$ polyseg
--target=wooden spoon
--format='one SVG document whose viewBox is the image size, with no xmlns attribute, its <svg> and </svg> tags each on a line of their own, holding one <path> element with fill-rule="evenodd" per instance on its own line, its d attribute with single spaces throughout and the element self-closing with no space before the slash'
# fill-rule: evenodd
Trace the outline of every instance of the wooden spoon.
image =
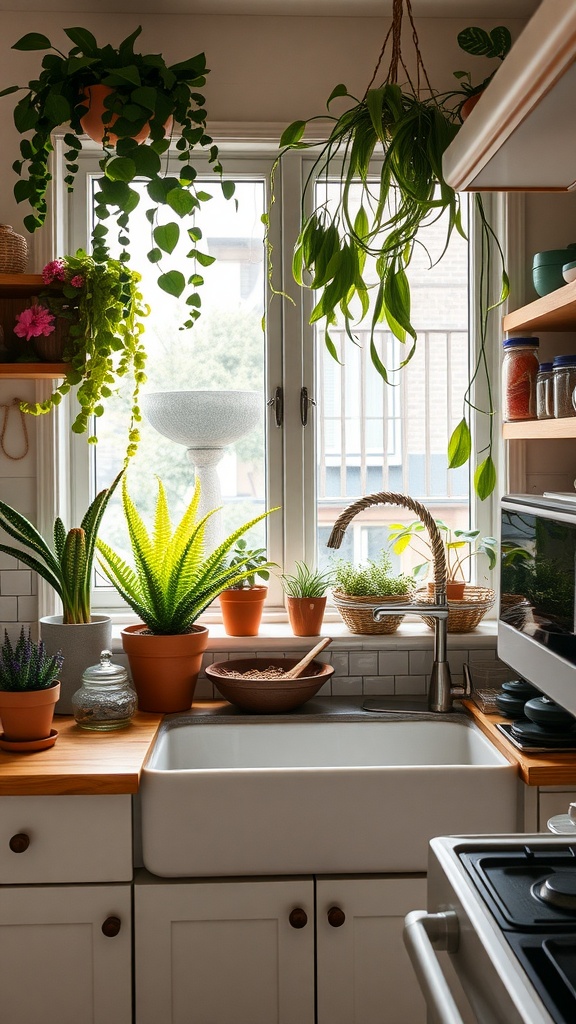
<svg viewBox="0 0 576 1024">
<path fill-rule="evenodd" d="M 301 675 L 303 671 L 317 655 L 331 643 L 331 638 L 329 637 L 324 638 L 290 670 L 286 672 L 283 678 L 286 679 L 294 679 Z"/>
</svg>

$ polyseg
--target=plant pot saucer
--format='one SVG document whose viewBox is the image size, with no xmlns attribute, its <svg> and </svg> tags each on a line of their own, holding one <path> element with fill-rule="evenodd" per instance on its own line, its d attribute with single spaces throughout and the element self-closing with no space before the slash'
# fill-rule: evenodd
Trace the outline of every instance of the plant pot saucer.
<svg viewBox="0 0 576 1024">
<path fill-rule="evenodd" d="M 51 747 L 55 744 L 58 734 L 58 730 L 52 729 L 48 736 L 40 739 L 32 740 L 13 741 L 6 739 L 4 733 L 0 733 L 0 749 L 15 752 L 27 752 L 43 750 Z"/>
</svg>

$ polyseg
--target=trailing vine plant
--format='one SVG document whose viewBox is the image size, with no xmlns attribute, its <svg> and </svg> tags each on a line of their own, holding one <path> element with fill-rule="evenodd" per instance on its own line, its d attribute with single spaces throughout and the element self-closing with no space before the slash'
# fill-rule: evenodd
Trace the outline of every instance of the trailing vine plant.
<svg viewBox="0 0 576 1024">
<path fill-rule="evenodd" d="M 94 86 L 105 86 L 101 170 L 96 197 L 96 221 L 92 235 L 92 256 L 99 265 L 110 259 L 108 219 L 115 220 L 122 264 L 130 262 L 130 215 L 140 202 L 140 193 L 133 187 L 136 179 L 145 179 L 151 238 L 147 259 L 159 267 L 158 286 L 175 298 L 184 295 L 189 310 L 183 327 L 191 327 L 200 314 L 201 269 L 215 260 L 197 246 L 203 234 L 194 224 L 186 230 L 191 247 L 187 254 L 194 266 L 187 279 L 181 270 L 164 265 L 180 240 L 181 228 L 177 220 L 160 223 L 159 213 L 162 208 L 181 220 L 194 215 L 211 196 L 195 184 L 194 152 L 198 146 L 207 154 L 209 164 L 219 177 L 225 198 L 233 196 L 234 183 L 223 179 L 218 149 L 207 131 L 205 97 L 197 90 L 203 87 L 209 70 L 203 53 L 169 66 L 161 55 L 134 53 L 134 44 L 142 30 L 140 26 L 115 48 L 110 45 L 100 46 L 91 31 L 77 27 L 63 30 L 74 45 L 66 55 L 56 48 L 45 35 L 35 32 L 26 34 L 11 47 L 21 51 L 45 51 L 40 74 L 26 86 L 10 86 L 0 92 L 1 97 L 23 89 L 27 90 L 14 109 L 14 122 L 21 136 L 20 158 L 12 165 L 19 178 L 14 187 L 16 201 L 29 203 L 32 212 L 24 218 L 24 226 L 32 234 L 44 224 L 47 211 L 46 195 L 51 177 L 49 162 L 53 150 L 52 133 L 65 125 L 66 186 L 73 190 L 84 133 L 83 121 L 91 102 L 89 90 Z M 164 157 L 175 134 L 179 166 L 177 172 L 169 175 Z M 135 138 L 141 132 L 149 132 L 144 140 Z"/>
<path fill-rule="evenodd" d="M 408 270 L 417 245 L 425 248 L 422 232 L 443 217 L 446 225 L 441 254 L 434 261 L 428 252 L 431 267 L 442 259 L 454 230 L 464 237 L 459 196 L 443 178 L 442 154 L 456 136 L 461 124 L 457 109 L 449 109 L 431 86 L 420 53 L 410 0 L 394 0 L 392 21 L 371 79 L 362 99 L 352 95 L 344 84 L 337 85 L 328 98 L 327 109 L 331 127 L 327 139 L 320 145 L 302 189 L 300 231 L 294 247 L 293 276 L 297 284 L 318 293 L 309 323 L 322 323 L 328 352 L 339 359 L 330 331 L 341 321 L 348 339 L 357 343 L 356 328 L 370 318 L 370 354 L 372 363 L 385 382 L 391 383 L 390 374 L 405 367 L 414 354 L 418 336 L 411 320 L 411 300 Z M 464 396 L 463 416 L 449 440 L 448 468 L 460 467 L 472 457 L 470 414 L 476 407 L 473 387 L 481 375 L 487 380 L 486 412 L 490 421 L 489 441 L 476 466 L 473 485 L 482 500 L 494 490 L 496 475 L 493 457 L 493 404 L 486 344 L 489 312 L 506 299 L 508 284 L 501 246 L 486 218 L 480 194 L 474 197 L 480 219 L 484 257 L 480 295 L 479 353 Z M 327 118 L 324 114 L 293 122 L 284 130 L 272 174 L 270 208 L 264 217 L 271 295 L 279 294 L 272 281 L 272 248 L 269 238 L 270 209 L 274 201 L 274 176 L 286 152 L 319 146 L 303 139 L 310 123 Z M 384 323 L 407 350 L 398 367 L 386 367 L 376 347 L 376 333 Z M 323 200 L 306 213 L 315 179 L 339 182 L 338 198 L 331 204 Z M 411 76 L 402 54 L 401 35 L 404 6 L 409 19 L 416 59 L 416 76 Z M 491 298 L 491 261 L 495 255 L 500 264 L 502 284 L 499 297 Z M 391 45 L 390 65 L 381 84 L 374 87 L 389 41 Z M 334 100 L 347 99 L 351 105 L 338 117 L 330 113 Z M 371 164 L 375 156 L 381 159 L 380 175 L 376 181 Z M 368 277 L 368 256 L 377 278 L 375 288 Z M 401 71 L 406 81 L 402 87 L 398 82 Z"/>
</svg>

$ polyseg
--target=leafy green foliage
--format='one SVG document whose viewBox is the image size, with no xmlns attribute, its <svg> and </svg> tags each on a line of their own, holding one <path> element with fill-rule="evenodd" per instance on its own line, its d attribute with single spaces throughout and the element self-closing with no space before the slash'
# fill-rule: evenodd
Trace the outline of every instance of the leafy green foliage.
<svg viewBox="0 0 576 1024">
<path fill-rule="evenodd" d="M 79 249 L 74 256 L 67 256 L 49 266 L 60 265 L 65 280 L 60 289 L 56 286 L 44 293 L 41 299 L 53 313 L 70 318 L 69 336 L 64 356 L 70 365 L 67 375 L 48 399 L 38 403 L 21 402 L 23 412 L 39 415 L 50 412 L 73 385 L 78 385 L 76 396 L 81 408 L 72 426 L 74 433 L 83 433 L 88 430 L 92 416 L 101 414 L 102 403 L 114 393 L 116 381 L 130 374 L 133 378 L 130 421 L 126 459 L 136 452 L 139 439 L 138 423 L 142 420 L 138 400 L 140 388 L 145 381 L 146 354 L 142 340 L 144 329 L 142 319 L 150 312 L 143 300 L 139 285 L 140 275 L 119 260 L 109 259 L 99 262 Z M 89 437 L 90 444 L 96 442 L 96 437 Z"/>
<path fill-rule="evenodd" d="M 316 598 L 324 596 L 327 590 L 334 583 L 332 570 L 324 571 L 309 567 L 306 563 L 297 561 L 294 574 L 282 574 L 281 579 L 284 591 L 289 596 L 299 598 Z"/>
<path fill-rule="evenodd" d="M 487 556 L 490 570 L 494 569 L 497 559 L 497 540 L 493 537 L 480 537 L 480 530 L 472 530 L 452 529 L 442 520 L 436 518 L 435 523 L 444 540 L 444 547 L 447 569 L 448 581 L 465 580 L 463 565 L 473 557 L 482 554 Z M 389 538 L 391 549 L 394 553 L 400 555 L 409 547 L 426 555 L 425 561 L 414 567 L 413 577 L 418 580 L 426 577 L 432 564 L 431 555 L 432 551 L 427 529 L 419 519 L 407 524 L 389 523 Z"/>
<path fill-rule="evenodd" d="M 66 182 L 69 191 L 73 191 L 83 133 L 81 120 L 89 108 L 89 87 L 102 84 L 112 90 L 104 101 L 101 171 L 96 198 L 97 227 L 91 240 L 95 262 L 104 263 L 109 257 L 107 220 L 111 217 L 116 221 L 121 262 L 130 263 L 129 215 L 141 200 L 131 185 L 137 178 L 148 178 L 147 192 L 150 205 L 147 210 L 152 237 L 159 228 L 177 238 L 181 230 L 177 221 L 161 224 L 157 221 L 162 207 L 181 219 L 190 215 L 212 197 L 194 186 L 196 172 L 191 162 L 197 146 L 206 152 L 213 171 L 219 176 L 226 198 L 233 197 L 234 183 L 223 181 L 218 149 L 207 132 L 205 97 L 196 90 L 203 87 L 209 70 L 203 53 L 168 67 L 161 55 L 135 53 L 134 44 L 142 30 L 140 26 L 115 48 L 108 44 L 101 47 L 90 31 L 78 27 L 63 30 L 73 44 L 68 54 L 61 53 L 45 35 L 30 32 L 11 47 L 19 51 L 46 50 L 41 71 L 27 86 L 10 86 L 0 96 L 26 90 L 14 109 L 14 121 L 19 134 L 29 136 L 20 142 L 20 160 L 13 165 L 20 178 L 13 189 L 17 202 L 27 202 L 33 212 L 24 218 L 25 228 L 32 233 L 44 224 L 47 211 L 47 192 L 51 178 L 49 164 L 53 147 L 51 137 L 54 130 L 69 123 L 70 129 L 65 136 Z M 159 242 L 151 251 L 161 250 L 161 258 L 151 260 L 159 265 L 160 286 L 170 295 L 180 295 L 184 289 L 175 287 L 174 269 L 164 265 L 164 255 L 169 256 L 175 245 L 165 246 Z M 179 174 L 169 178 L 160 159 L 168 147 L 177 125 Z M 200 302 L 190 303 L 185 327 L 191 327 L 200 314 Z M 139 143 L 134 138 L 149 125 L 149 139 Z M 192 284 L 187 297 L 198 296 L 197 287 Z"/>
<path fill-rule="evenodd" d="M 266 582 L 270 577 L 269 569 L 277 564 L 268 561 L 265 548 L 249 548 L 245 538 L 241 537 L 233 547 L 228 562 L 229 568 L 240 567 L 251 573 L 242 580 L 228 589 L 236 589 L 250 588 L 257 585 L 256 577 Z"/>
<path fill-rule="evenodd" d="M 122 494 L 124 513 L 131 545 L 134 565 L 130 566 L 106 543 L 98 538 L 97 545 L 102 570 L 122 597 L 155 635 L 178 635 L 188 632 L 198 617 L 223 590 L 233 587 L 253 575 L 254 569 L 247 567 L 251 554 L 238 558 L 232 567 L 229 563 L 229 553 L 242 535 L 268 515 L 268 511 L 246 523 L 231 534 L 209 555 L 204 554 L 205 525 L 216 509 L 199 519 L 200 484 L 196 483 L 191 501 L 177 526 L 172 526 L 164 485 L 158 479 L 158 492 L 152 532 L 148 530 L 128 493 L 127 482 L 124 478 Z"/>
<path fill-rule="evenodd" d="M 18 639 L 14 647 L 6 630 L 4 634 L 4 641 L 0 650 L 0 690 L 14 692 L 43 690 L 51 687 L 57 678 L 64 659 L 60 652 L 55 655 L 47 655 L 42 640 L 37 644 L 32 641 L 30 631 L 26 635 L 23 625 Z"/>
<path fill-rule="evenodd" d="M 491 32 L 476 26 L 470 26 L 461 31 L 458 35 L 458 44 L 463 51 L 472 55 L 493 58 L 497 58 L 501 61 L 505 59 L 512 45 L 510 30 L 505 26 L 497 26 Z M 456 109 L 461 117 L 461 108 L 468 98 L 484 91 L 496 72 L 497 67 L 480 83 L 473 86 L 470 72 L 464 71 L 454 71 L 454 77 L 460 82 L 460 89 L 449 95 L 453 96 L 462 93 L 464 97 Z"/>
<path fill-rule="evenodd" d="M 2 543 L 0 551 L 17 559 L 39 574 L 55 590 L 63 604 L 63 623 L 86 623 L 91 621 L 90 606 L 90 596 L 96 539 L 105 509 L 123 473 L 120 473 L 109 487 L 98 494 L 86 512 L 80 527 L 73 528 L 67 533 L 60 516 L 54 522 L 53 548 L 48 544 L 30 521 L 15 509 L 0 500 L 0 526 L 23 547 L 18 548 Z"/>
<path fill-rule="evenodd" d="M 412 577 L 402 573 L 396 576 L 391 575 L 391 559 L 387 551 L 382 551 L 378 562 L 369 559 L 365 565 L 356 565 L 352 562 L 342 559 L 336 561 L 333 572 L 334 586 L 339 592 L 352 596 L 372 596 L 379 597 L 397 595 L 410 595 L 414 588 L 414 581 Z"/>
</svg>

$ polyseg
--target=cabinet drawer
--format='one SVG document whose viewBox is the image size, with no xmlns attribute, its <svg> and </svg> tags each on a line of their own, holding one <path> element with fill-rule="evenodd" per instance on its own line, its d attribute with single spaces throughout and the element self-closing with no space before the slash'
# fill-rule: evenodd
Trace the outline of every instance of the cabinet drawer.
<svg viewBox="0 0 576 1024">
<path fill-rule="evenodd" d="M 132 836 L 131 797 L 127 795 L 81 796 L 58 795 L 54 796 L 12 796 L 0 798 L 0 884 L 125 881 L 132 878 Z"/>
</svg>

